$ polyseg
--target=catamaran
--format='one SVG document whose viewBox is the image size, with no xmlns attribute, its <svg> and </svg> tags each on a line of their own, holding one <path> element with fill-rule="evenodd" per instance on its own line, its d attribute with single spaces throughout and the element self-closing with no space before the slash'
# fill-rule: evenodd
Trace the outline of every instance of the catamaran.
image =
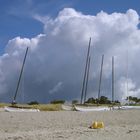
<svg viewBox="0 0 140 140">
<path fill-rule="evenodd" d="M 33 109 L 29 107 L 17 106 L 16 103 L 16 99 L 19 88 L 19 87 L 21 80 L 22 76 L 25 63 L 28 51 L 28 47 L 27 47 L 23 61 L 23 62 L 21 70 L 18 81 L 16 90 L 13 100 L 11 104 L 11 106 L 5 106 L 4 109 L 5 111 L 10 112 L 38 112 L 41 110 L 37 109 Z"/>
<path fill-rule="evenodd" d="M 107 111 L 112 110 L 110 108 L 106 106 L 107 107 L 101 106 L 85 106 L 75 105 L 74 108 L 76 111 L 86 112 L 95 111 Z"/>
</svg>

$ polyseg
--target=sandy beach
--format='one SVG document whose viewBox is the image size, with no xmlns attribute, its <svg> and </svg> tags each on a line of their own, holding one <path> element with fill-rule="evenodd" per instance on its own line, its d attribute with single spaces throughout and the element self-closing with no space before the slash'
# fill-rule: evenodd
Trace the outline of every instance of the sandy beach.
<svg viewBox="0 0 140 140">
<path fill-rule="evenodd" d="M 0 140 L 95 140 L 93 139 L 100 140 L 134 140 L 138 140 L 140 137 L 140 110 L 121 110 L 117 111 L 95 112 L 86 112 L 64 111 L 54 111 L 31 113 L 12 113 L 0 111 Z M 103 121 L 105 125 L 105 128 L 101 129 L 89 129 L 90 124 L 91 125 L 93 121 Z"/>
</svg>

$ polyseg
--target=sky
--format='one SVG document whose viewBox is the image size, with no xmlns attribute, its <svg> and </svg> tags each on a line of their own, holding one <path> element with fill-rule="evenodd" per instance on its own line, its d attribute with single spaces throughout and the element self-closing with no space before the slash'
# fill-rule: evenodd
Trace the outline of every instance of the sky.
<svg viewBox="0 0 140 140">
<path fill-rule="evenodd" d="M 140 97 L 140 81 L 138 76 L 140 69 L 139 63 L 140 39 L 139 23 L 140 7 L 139 8 L 140 2 L 137 0 L 116 0 L 118 1 L 110 0 L 86 0 L 88 1 L 80 0 L 39 0 L 0 0 L 0 102 L 10 102 L 14 94 L 24 55 L 26 47 L 29 46 L 29 54 L 28 54 L 23 76 L 17 99 L 20 102 L 27 102 L 34 100 L 44 103 L 57 99 L 63 99 L 69 101 L 76 99 L 80 100 L 82 82 L 84 70 L 85 59 L 89 38 L 92 37 L 91 48 L 91 64 L 88 89 L 88 97 L 97 97 L 101 55 L 104 54 L 105 56 L 103 71 L 103 75 L 101 95 L 105 95 L 111 98 L 111 60 L 112 56 L 115 56 L 115 100 L 123 100 L 128 95 L 136 96 Z"/>
</svg>

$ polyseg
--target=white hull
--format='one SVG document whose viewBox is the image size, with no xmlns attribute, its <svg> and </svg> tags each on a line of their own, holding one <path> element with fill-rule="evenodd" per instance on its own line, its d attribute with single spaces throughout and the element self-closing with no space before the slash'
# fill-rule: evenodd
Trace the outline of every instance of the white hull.
<svg viewBox="0 0 140 140">
<path fill-rule="evenodd" d="M 33 109 L 21 108 L 7 107 L 8 106 L 4 107 L 4 110 L 7 112 L 39 112 L 41 110 L 37 109 Z"/>
<path fill-rule="evenodd" d="M 66 105 L 62 104 L 62 109 L 66 111 L 72 111 L 73 110 L 73 106 L 71 105 Z"/>
<path fill-rule="evenodd" d="M 88 112 L 91 111 L 109 111 L 111 109 L 108 107 L 95 107 L 81 106 L 77 106 L 75 105 L 74 107 L 76 111 Z"/>
<path fill-rule="evenodd" d="M 103 111 L 116 110 L 125 110 L 136 109 L 140 109 L 140 106 L 119 106 L 121 107 L 115 106 L 110 108 L 108 107 L 100 107 L 102 106 L 98 107 L 94 107 L 82 106 L 77 106 L 75 105 L 74 107 L 76 111 L 88 112 L 89 111 Z"/>
<path fill-rule="evenodd" d="M 121 108 L 122 110 L 133 109 L 140 109 L 140 106 L 122 106 Z"/>
</svg>

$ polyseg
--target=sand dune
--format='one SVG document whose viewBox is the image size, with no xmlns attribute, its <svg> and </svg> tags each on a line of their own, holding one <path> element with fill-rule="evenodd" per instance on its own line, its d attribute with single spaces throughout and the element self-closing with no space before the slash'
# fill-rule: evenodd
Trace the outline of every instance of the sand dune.
<svg viewBox="0 0 140 140">
<path fill-rule="evenodd" d="M 84 112 L 64 111 L 48 112 L 26 113 L 18 113 L 0 112 L 0 140 L 94 140 L 92 139 L 101 140 L 124 140 L 122 139 L 131 140 L 138 140 L 140 137 L 140 110 L 121 110 L 117 111 L 95 112 Z M 91 124 L 94 121 L 103 121 L 105 125 L 105 128 L 101 129 L 90 129 L 88 128 Z"/>
</svg>

